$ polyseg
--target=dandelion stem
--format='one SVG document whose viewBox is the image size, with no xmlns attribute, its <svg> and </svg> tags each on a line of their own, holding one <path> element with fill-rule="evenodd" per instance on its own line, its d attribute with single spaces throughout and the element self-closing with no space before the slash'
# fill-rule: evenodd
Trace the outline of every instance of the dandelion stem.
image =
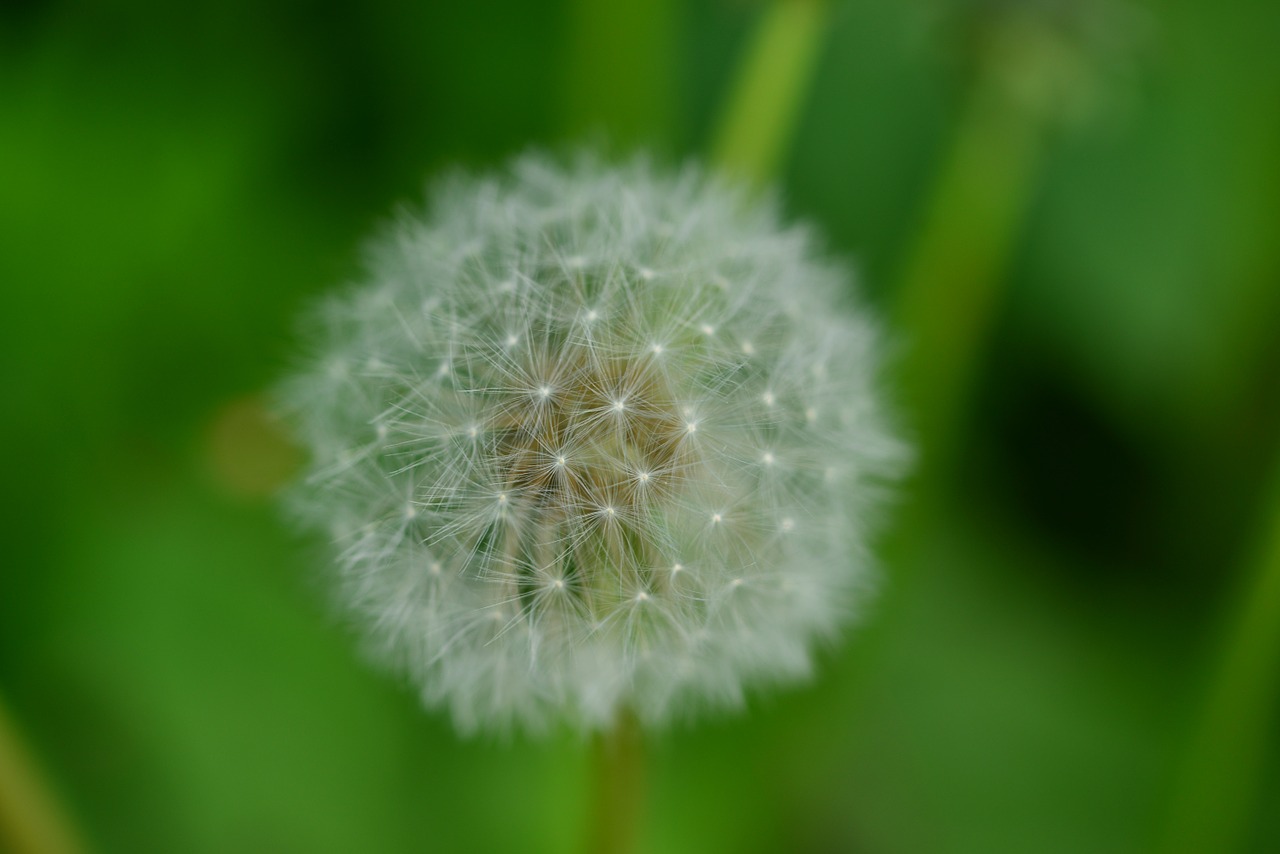
<svg viewBox="0 0 1280 854">
<path fill-rule="evenodd" d="M 822 0 L 775 0 L 766 11 L 737 75 L 737 80 L 720 120 L 713 145 L 713 162 L 724 171 L 758 183 L 766 182 L 774 174 L 794 131 L 801 101 L 815 66 L 828 13 L 828 4 Z"/>
<path fill-rule="evenodd" d="M 592 828 L 588 846 L 588 854 L 629 854 L 635 850 L 644 801 L 644 755 L 642 734 L 635 716 L 625 711 L 612 728 L 596 735 L 593 744 Z"/>
<path fill-rule="evenodd" d="M 61 811 L 24 746 L 2 700 L 0 700 L 0 849 L 18 854 L 73 854 L 84 850 L 65 815 Z"/>
<path fill-rule="evenodd" d="M 825 0 L 778 0 L 767 10 L 738 73 L 737 82 L 719 124 L 713 147 L 713 161 L 723 170 L 759 184 L 772 176 L 792 135 L 801 98 L 811 76 L 827 11 Z M 612 729 L 597 735 L 593 747 L 593 799 L 592 826 L 588 849 L 591 854 L 628 854 L 635 849 L 644 800 L 644 760 L 642 734 L 633 713 L 623 712 Z"/>
<path fill-rule="evenodd" d="M 1222 652 L 1176 785 L 1162 850 L 1169 852 L 1231 851 L 1240 850 L 1257 804 L 1263 773 L 1262 760 L 1268 755 L 1280 689 L 1280 465 L 1276 467 L 1271 487 L 1270 502 L 1264 517 L 1266 528 L 1242 595 L 1226 628 Z"/>
</svg>

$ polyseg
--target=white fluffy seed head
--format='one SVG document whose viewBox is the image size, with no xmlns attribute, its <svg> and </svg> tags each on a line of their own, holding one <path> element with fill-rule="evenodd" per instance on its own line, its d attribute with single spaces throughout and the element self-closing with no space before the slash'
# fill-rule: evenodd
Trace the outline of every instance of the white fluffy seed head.
<svg viewBox="0 0 1280 854">
<path fill-rule="evenodd" d="M 738 705 L 749 686 L 803 676 L 814 637 L 829 632 L 864 594 L 869 570 L 863 547 L 868 500 L 902 454 L 884 426 L 872 387 L 877 352 L 872 324 L 847 305 L 848 276 L 816 257 L 804 230 L 780 227 L 773 210 L 691 169 L 668 175 L 639 160 L 614 169 L 584 156 L 567 166 L 526 155 L 498 178 L 457 177 L 438 188 L 424 217 L 407 215 L 374 246 L 365 283 L 322 305 L 315 357 L 284 385 L 281 396 L 313 463 L 289 499 L 296 516 L 334 541 L 341 603 L 356 618 L 380 661 L 410 676 L 428 705 L 445 705 L 461 730 L 541 729 L 558 720 L 586 729 L 608 726 L 624 707 L 653 727 L 701 710 Z"/>
</svg>

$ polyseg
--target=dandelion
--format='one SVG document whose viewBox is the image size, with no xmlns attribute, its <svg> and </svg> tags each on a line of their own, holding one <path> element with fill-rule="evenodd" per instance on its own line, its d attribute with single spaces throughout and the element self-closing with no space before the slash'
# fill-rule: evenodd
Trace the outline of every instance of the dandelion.
<svg viewBox="0 0 1280 854">
<path fill-rule="evenodd" d="M 773 210 L 691 168 L 669 175 L 639 159 L 615 168 L 583 156 L 565 166 L 531 154 L 497 177 L 456 177 L 436 189 L 425 215 L 407 214 L 373 246 L 364 283 L 325 302 L 317 311 L 314 356 L 283 386 L 282 399 L 313 462 L 289 499 L 297 518 L 333 540 L 341 607 L 358 623 L 377 660 L 409 677 L 428 706 L 446 706 L 461 731 L 545 728 L 560 721 L 585 730 L 608 729 L 624 711 L 648 727 L 742 703 L 747 689 L 805 676 L 814 639 L 830 635 L 868 590 L 865 522 L 879 482 L 901 456 L 872 390 L 878 354 L 874 326 L 850 305 L 846 273 L 817 257 L 804 229 L 781 227 Z"/>
</svg>

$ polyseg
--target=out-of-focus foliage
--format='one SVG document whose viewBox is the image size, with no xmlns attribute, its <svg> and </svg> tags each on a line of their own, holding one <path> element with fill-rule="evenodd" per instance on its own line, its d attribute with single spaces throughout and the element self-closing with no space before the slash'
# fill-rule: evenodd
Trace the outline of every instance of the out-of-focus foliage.
<svg viewBox="0 0 1280 854">
<path fill-rule="evenodd" d="M 310 299 L 355 274 L 361 238 L 397 203 L 418 201 L 425 179 L 452 163 L 487 167 L 530 145 L 555 148 L 598 137 L 621 152 L 646 142 L 674 161 L 703 151 L 759 6 L 724 0 L 601 15 L 586 3 L 26 3 L 0 6 L 0 467 L 0 693 L 91 847 L 104 851 L 564 851 L 576 844 L 585 808 L 585 750 L 572 739 L 541 745 L 462 742 L 406 690 L 366 669 L 313 583 L 319 551 L 290 532 L 264 491 L 290 464 L 253 403 L 294 354 L 293 317 Z M 1280 432 L 1280 11 L 1254 0 L 1000 3 L 877 0 L 833 5 L 827 43 L 778 184 L 789 211 L 824 224 L 831 249 L 856 261 L 866 290 L 889 315 L 937 186 L 979 92 L 1004 92 L 993 114 L 1035 134 L 973 375 L 950 433 L 956 461 L 930 512 L 914 512 L 919 479 L 901 496 L 901 523 L 885 537 L 886 579 L 873 618 L 825 658 L 812 688 L 757 700 L 746 716 L 667 736 L 654 745 L 647 851 L 1096 852 L 1142 850 L 1154 838 L 1252 546 L 1263 537 L 1262 495 Z M 1249 828 L 1252 850 L 1272 850 L 1280 837 L 1277 812 L 1258 809 Z M 1266 800 L 1280 799 L 1280 743 L 1264 749 Z M 909 355 L 914 329 L 890 330 Z M 902 422 L 912 427 L 911 393 L 902 391 Z"/>
</svg>

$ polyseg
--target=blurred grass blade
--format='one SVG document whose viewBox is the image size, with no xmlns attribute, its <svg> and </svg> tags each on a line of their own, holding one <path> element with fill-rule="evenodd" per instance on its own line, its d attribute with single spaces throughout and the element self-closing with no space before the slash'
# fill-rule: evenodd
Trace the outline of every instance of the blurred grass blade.
<svg viewBox="0 0 1280 854">
<path fill-rule="evenodd" d="M 35 762 L 24 747 L 5 705 L 0 698 L 0 850 L 11 851 L 15 854 L 76 854 L 85 850 L 38 772 Z"/>
<path fill-rule="evenodd" d="M 1264 523 L 1266 528 L 1242 597 L 1226 630 L 1225 644 L 1175 789 L 1163 849 L 1167 852 L 1228 852 L 1245 849 L 1248 829 L 1257 808 L 1265 761 L 1275 734 L 1275 711 L 1280 692 L 1280 466 L 1276 467 Z"/>
<path fill-rule="evenodd" d="M 814 70 L 828 14 L 828 4 L 822 0 L 776 0 L 765 12 L 737 75 L 736 83 L 721 117 L 712 147 L 712 162 L 722 170 L 762 184 L 773 177 L 793 134 L 802 99 Z"/>
</svg>

